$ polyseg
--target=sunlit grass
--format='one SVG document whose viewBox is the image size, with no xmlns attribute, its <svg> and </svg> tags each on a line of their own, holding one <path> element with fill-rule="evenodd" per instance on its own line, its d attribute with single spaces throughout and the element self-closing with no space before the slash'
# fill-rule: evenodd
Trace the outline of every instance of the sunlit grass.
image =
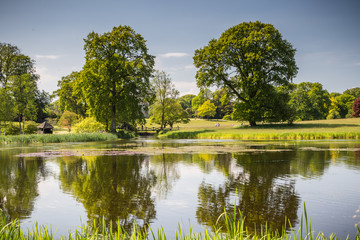
<svg viewBox="0 0 360 240">
<path fill-rule="evenodd" d="M 296 122 L 292 125 L 282 124 L 265 124 L 254 127 L 250 127 L 244 123 L 242 124 L 238 122 L 230 121 L 225 121 L 219 122 L 221 127 L 215 127 L 216 122 L 203 120 L 192 120 L 187 126 L 179 125 L 179 131 L 176 127 L 173 130 L 159 136 L 161 138 L 187 138 L 210 139 L 228 139 L 251 140 L 300 140 L 304 139 L 308 140 L 317 139 L 360 139 L 360 119 L 350 118 L 352 119 L 347 119 L 325 120 Z M 210 123 L 215 125 L 210 127 Z"/>
<path fill-rule="evenodd" d="M 4 136 L 0 136 L 0 144 L 19 143 L 49 143 L 70 142 L 79 142 L 102 141 L 113 140 L 117 139 L 117 136 L 109 133 L 79 133 L 77 134 L 73 133 L 68 134 L 38 134 L 18 135 Z"/>
</svg>

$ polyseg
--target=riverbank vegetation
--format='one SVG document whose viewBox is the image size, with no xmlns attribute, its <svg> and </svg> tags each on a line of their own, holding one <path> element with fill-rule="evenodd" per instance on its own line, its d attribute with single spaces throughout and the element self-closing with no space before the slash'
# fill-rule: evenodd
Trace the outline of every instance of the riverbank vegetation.
<svg viewBox="0 0 360 240">
<path fill-rule="evenodd" d="M 213 139 L 228 139 L 251 140 L 274 140 L 321 139 L 360 139 L 360 119 L 351 118 L 349 119 L 317 120 L 318 121 L 304 121 L 296 122 L 292 125 L 284 124 L 261 124 L 255 127 L 251 127 L 243 123 L 225 120 L 215 121 L 198 120 L 192 119 L 188 125 L 179 124 L 179 131 L 176 127 L 171 131 L 167 131 L 159 135 L 159 138 L 186 138 Z"/>
<path fill-rule="evenodd" d="M 209 230 L 206 227 L 203 232 L 195 232 L 190 224 L 189 232 L 185 232 L 181 224 L 179 224 L 179 228 L 175 230 L 175 239 L 180 240 L 208 240 L 223 239 L 242 240 L 246 239 L 257 240 L 264 239 L 273 240 L 278 239 L 309 240 L 336 240 L 338 239 L 334 233 L 327 236 L 322 232 L 315 232 L 311 225 L 311 220 L 308 219 L 305 206 L 305 213 L 301 216 L 299 229 L 295 230 L 292 226 L 285 222 L 282 232 L 272 231 L 266 226 L 260 226 L 258 231 L 250 232 L 246 226 L 246 219 L 242 218 L 241 212 L 237 212 L 235 208 L 233 213 L 225 212 L 219 216 L 218 220 L 213 229 Z M 20 227 L 21 225 L 18 220 L 7 222 L 0 210 L 0 239 L 13 240 L 23 240 L 28 239 L 41 240 L 64 239 L 88 240 L 89 239 L 136 239 L 141 240 L 149 239 L 156 240 L 154 239 L 163 240 L 168 239 L 163 228 L 153 229 L 150 227 L 143 229 L 139 227 L 134 223 L 131 232 L 127 231 L 121 227 L 120 222 L 112 223 L 108 226 L 105 221 L 99 222 L 95 222 L 91 225 L 84 225 L 77 228 L 73 233 L 69 232 L 69 236 L 56 236 L 51 227 L 35 225 L 26 232 Z M 357 233 L 355 240 L 360 240 L 360 228 L 357 226 Z M 289 226 L 290 230 L 286 231 Z"/>
<path fill-rule="evenodd" d="M 110 133 L 105 133 L 80 133 L 58 134 L 30 134 L 18 135 L 0 136 L 0 144 L 19 143 L 49 143 L 70 142 L 83 142 L 98 141 L 102 141 L 117 140 L 118 136 Z"/>
<path fill-rule="evenodd" d="M 292 83 L 299 70 L 294 59 L 296 50 L 273 25 L 257 21 L 241 23 L 224 31 L 218 39 L 213 39 L 205 46 L 195 51 L 193 59 L 197 72 L 195 77 L 200 91 L 197 95 L 189 94 L 180 97 L 168 73 L 154 69 L 155 56 L 150 55 L 146 45 L 146 40 L 129 26 L 119 26 L 103 34 L 92 32 L 84 39 L 85 63 L 81 70 L 72 73 L 59 79 L 57 90 L 50 94 L 38 89 L 39 76 L 36 72 L 35 61 L 21 53 L 18 47 L 7 43 L 0 43 L 0 123 L 1 135 L 11 135 L 15 131 L 6 131 L 8 122 L 17 123 L 16 135 L 30 133 L 27 125 L 30 119 L 39 124 L 46 120 L 50 123 L 67 127 L 70 133 L 77 123 L 82 122 L 77 131 L 88 132 L 105 130 L 114 133 L 125 130 L 134 132 L 144 126 L 147 117 L 154 123 L 159 124 L 161 129 L 174 128 L 176 124 L 189 122 L 189 118 L 220 119 L 241 122 L 246 122 L 253 127 L 254 132 L 263 131 L 262 135 L 249 133 L 240 128 L 232 133 L 212 131 L 196 134 L 196 137 L 245 139 L 249 138 L 284 139 L 339 138 L 358 138 L 357 133 L 334 131 L 320 133 L 293 131 L 294 126 L 286 127 L 291 133 L 279 133 L 276 126 L 273 133 L 263 128 L 262 124 L 283 123 L 292 123 L 298 121 L 329 119 L 340 119 L 358 117 L 360 112 L 360 87 L 355 87 L 339 93 L 335 92 L 329 93 L 321 83 L 313 82 Z M 180 137 L 173 133 L 169 133 L 169 137 Z M 182 133 L 181 137 L 187 137 L 187 133 Z M 211 87 L 217 87 L 212 92 Z"/>
</svg>

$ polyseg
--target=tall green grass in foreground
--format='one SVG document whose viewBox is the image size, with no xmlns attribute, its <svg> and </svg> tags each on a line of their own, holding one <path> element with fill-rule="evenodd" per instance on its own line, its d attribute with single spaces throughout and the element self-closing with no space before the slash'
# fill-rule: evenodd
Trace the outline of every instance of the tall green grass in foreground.
<svg viewBox="0 0 360 240">
<path fill-rule="evenodd" d="M 305 215 L 301 217 L 300 228 L 296 232 L 290 225 L 290 231 L 287 231 L 286 223 L 284 224 L 282 232 L 271 232 L 266 225 L 262 227 L 260 232 L 256 233 L 250 233 L 244 224 L 246 220 L 242 218 L 241 213 L 234 209 L 233 215 L 225 212 L 220 216 L 216 224 L 210 232 L 205 228 L 204 232 L 199 233 L 195 233 L 190 226 L 189 232 L 185 233 L 180 224 L 175 233 L 175 240 L 228 240 L 232 239 L 237 240 L 261 240 L 265 239 L 270 240 L 282 239 L 287 240 L 334 240 L 339 238 L 332 234 L 328 236 L 321 232 L 315 233 L 311 226 L 311 220 L 308 220 L 305 206 Z M 168 239 L 163 229 L 161 228 L 155 231 L 150 228 L 143 230 L 134 223 L 131 233 L 126 231 L 121 227 L 118 221 L 114 226 L 112 223 L 107 227 L 104 219 L 99 225 L 95 221 L 92 226 L 83 226 L 66 236 L 57 237 L 60 239 L 80 240 L 97 239 L 112 240 L 118 239 L 145 240 L 149 239 L 156 240 L 154 239 L 164 240 Z M 20 224 L 17 220 L 7 223 L 4 216 L 0 213 L 0 240 L 9 240 L 16 239 L 23 240 L 29 239 L 40 240 L 48 240 L 56 239 L 52 230 L 44 226 L 34 225 L 34 227 L 26 232 L 20 228 Z M 357 234 L 354 240 L 360 240 L 360 229 L 357 227 Z M 220 221 L 224 224 L 219 224 Z"/>
<path fill-rule="evenodd" d="M 0 136 L 0 144 L 19 143 L 49 143 L 70 142 L 81 142 L 98 141 L 102 141 L 113 140 L 117 139 L 117 136 L 113 134 L 107 133 L 71 133 L 67 134 L 32 134 L 18 135 Z"/>
</svg>

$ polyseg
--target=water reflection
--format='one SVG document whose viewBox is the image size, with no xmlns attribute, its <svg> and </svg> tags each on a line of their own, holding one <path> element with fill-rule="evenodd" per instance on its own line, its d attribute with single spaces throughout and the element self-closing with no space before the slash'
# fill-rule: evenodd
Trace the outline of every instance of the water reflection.
<svg viewBox="0 0 360 240">
<path fill-rule="evenodd" d="M 232 213 L 236 203 L 236 207 L 240 210 L 245 220 L 246 226 L 253 231 L 256 229 L 260 230 L 260 226 L 267 222 L 269 230 L 281 230 L 286 218 L 287 217 L 294 226 L 298 220 L 297 212 L 300 200 L 299 196 L 295 190 L 295 185 L 294 181 L 287 177 L 290 172 L 290 162 L 289 157 L 295 153 L 292 152 L 272 152 L 265 155 L 257 153 L 253 154 L 232 154 L 241 170 L 236 174 L 231 174 L 226 183 L 217 187 L 204 183 L 199 186 L 199 206 L 196 212 L 199 222 L 209 226 L 213 226 L 224 209 L 228 212 Z M 236 195 L 236 202 L 233 197 Z"/>
<path fill-rule="evenodd" d="M 28 217 L 33 212 L 35 199 L 38 195 L 38 182 L 41 178 L 45 178 L 48 173 L 45 168 L 43 160 L 39 158 L 33 159 L 28 159 L 20 158 L 16 161 L 10 161 L 0 160 L 0 207 L 4 212 L 6 217 L 10 219 L 23 219 Z"/>
<path fill-rule="evenodd" d="M 133 156 L 102 156 L 82 157 L 74 158 L 70 161 L 63 159 L 60 162 L 60 179 L 63 190 L 72 192 L 83 205 L 87 211 L 88 219 L 91 222 L 103 217 L 107 225 L 118 220 L 125 229 L 130 230 L 133 223 L 136 222 L 141 227 L 146 227 L 155 218 L 156 214 L 154 199 L 151 195 L 151 190 L 155 186 L 156 180 L 154 173 L 149 170 L 149 162 L 146 156 L 138 155 Z"/>
<path fill-rule="evenodd" d="M 241 211 L 246 220 L 248 229 L 254 231 L 267 222 L 269 229 L 281 231 L 286 217 L 294 227 L 300 221 L 298 216 L 305 194 L 301 190 L 301 186 L 309 192 L 308 183 L 315 182 L 322 183 L 329 172 L 336 167 L 340 169 L 354 170 L 353 177 L 356 181 L 360 168 L 360 142 L 280 142 L 265 143 L 259 142 L 249 143 L 197 141 L 161 141 L 146 141 L 120 142 L 111 143 L 75 145 L 52 145 L 46 149 L 82 151 L 85 155 L 93 149 L 140 149 L 141 154 L 136 155 L 106 156 L 65 156 L 53 158 L 33 157 L 16 157 L 17 153 L 43 151 L 42 147 L 32 148 L 0 149 L 0 206 L 9 218 L 24 219 L 30 217 L 36 209 L 36 202 L 40 193 L 38 184 L 48 179 L 50 175 L 57 186 L 61 187 L 60 194 L 66 193 L 79 202 L 86 211 L 89 222 L 104 217 L 106 223 L 119 220 L 124 227 L 129 230 L 134 221 L 141 227 L 156 222 L 161 212 L 168 214 L 171 209 L 158 204 L 174 197 L 174 191 L 186 192 L 196 198 L 182 205 L 198 220 L 199 225 L 212 227 L 224 209 L 231 213 L 236 206 Z M 351 211 L 352 222 L 357 223 L 359 218 L 358 201 L 359 191 L 349 186 L 347 201 L 349 206 L 356 205 Z M 187 171 L 201 175 L 188 181 L 184 181 Z M 344 203 L 342 188 L 336 199 L 332 199 L 338 204 Z M 315 189 L 314 192 L 327 196 L 323 189 Z M 339 174 L 336 181 L 340 181 L 344 176 Z M 315 207 L 311 214 L 317 214 Z M 61 228 L 61 222 L 55 225 Z M 321 217 L 330 218 L 320 213 Z M 312 193 L 310 199 L 315 199 Z M 164 152 L 159 154 L 159 149 Z"/>
</svg>

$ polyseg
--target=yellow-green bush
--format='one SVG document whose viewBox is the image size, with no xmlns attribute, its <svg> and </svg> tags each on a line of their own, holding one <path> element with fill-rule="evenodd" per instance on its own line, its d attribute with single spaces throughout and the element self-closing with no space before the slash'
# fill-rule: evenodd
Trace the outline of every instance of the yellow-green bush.
<svg viewBox="0 0 360 240">
<path fill-rule="evenodd" d="M 90 117 L 84 119 L 78 123 L 73 127 L 73 131 L 76 133 L 91 133 L 103 131 L 105 130 L 105 126 L 101 123 L 97 122 L 94 117 Z"/>
</svg>

